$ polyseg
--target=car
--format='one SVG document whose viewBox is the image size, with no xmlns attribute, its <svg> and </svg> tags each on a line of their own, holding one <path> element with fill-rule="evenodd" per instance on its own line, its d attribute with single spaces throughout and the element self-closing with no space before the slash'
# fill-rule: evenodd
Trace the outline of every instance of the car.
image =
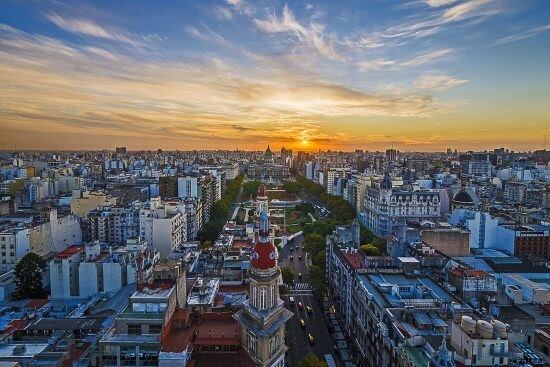
<svg viewBox="0 0 550 367">
<path fill-rule="evenodd" d="M 309 343 L 313 345 L 314 343 L 314 338 L 312 334 L 308 334 L 308 337 Z"/>
<path fill-rule="evenodd" d="M 305 321 L 302 319 L 300 319 L 299 322 L 302 328 L 305 328 Z"/>
<path fill-rule="evenodd" d="M 298 257 L 299 261 L 303 260 L 302 259 L 302 257 L 300 254 Z"/>
<path fill-rule="evenodd" d="M 299 273 L 298 276 L 301 280 L 302 277 L 302 273 Z"/>
<path fill-rule="evenodd" d="M 291 254 L 290 258 L 291 262 L 293 260 L 293 256 Z"/>
<path fill-rule="evenodd" d="M 311 314 L 313 313 L 312 308 L 311 306 L 307 306 L 306 309 L 307 312 Z"/>
<path fill-rule="evenodd" d="M 292 297 L 289 297 L 289 303 L 290 305 L 294 305 L 295 304 L 295 300 L 294 297 L 290 296 Z"/>
<path fill-rule="evenodd" d="M 302 302 L 298 302 L 298 308 L 301 310 L 303 310 L 304 307 Z"/>
</svg>

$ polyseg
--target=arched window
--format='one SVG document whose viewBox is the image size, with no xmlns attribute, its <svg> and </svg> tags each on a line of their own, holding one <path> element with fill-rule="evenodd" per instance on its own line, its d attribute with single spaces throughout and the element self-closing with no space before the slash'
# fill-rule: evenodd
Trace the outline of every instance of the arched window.
<svg viewBox="0 0 550 367">
<path fill-rule="evenodd" d="M 257 305 L 257 287 L 256 285 L 252 285 L 252 291 L 251 306 L 256 307 Z"/>
<path fill-rule="evenodd" d="M 274 306 L 276 302 L 275 285 L 271 285 L 270 288 L 270 301 L 269 306 L 272 307 Z"/>
<path fill-rule="evenodd" d="M 267 303 L 267 291 L 266 287 L 261 287 L 260 290 L 260 302 L 259 309 L 263 310 L 267 308 L 266 301 Z"/>
</svg>

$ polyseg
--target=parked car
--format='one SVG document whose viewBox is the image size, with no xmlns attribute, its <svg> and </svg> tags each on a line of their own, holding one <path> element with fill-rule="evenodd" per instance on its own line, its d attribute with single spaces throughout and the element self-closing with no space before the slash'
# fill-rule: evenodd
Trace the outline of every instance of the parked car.
<svg viewBox="0 0 550 367">
<path fill-rule="evenodd" d="M 298 302 L 298 308 L 301 310 L 303 310 L 304 307 L 302 302 Z"/>
<path fill-rule="evenodd" d="M 305 328 L 305 321 L 302 319 L 300 319 L 299 322 L 302 328 Z"/>
<path fill-rule="evenodd" d="M 314 343 L 314 338 L 312 334 L 308 334 L 308 337 L 309 343 L 313 345 Z"/>
<path fill-rule="evenodd" d="M 306 309 L 307 312 L 311 314 L 313 313 L 312 308 L 311 306 L 307 306 Z"/>
<path fill-rule="evenodd" d="M 295 300 L 294 297 L 290 296 L 292 297 L 289 297 L 289 303 L 290 305 L 294 305 L 295 304 Z"/>
</svg>

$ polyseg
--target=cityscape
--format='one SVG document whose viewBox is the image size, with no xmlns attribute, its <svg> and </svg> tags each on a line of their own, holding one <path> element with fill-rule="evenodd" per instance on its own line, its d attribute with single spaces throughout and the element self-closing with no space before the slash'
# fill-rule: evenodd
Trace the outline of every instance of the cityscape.
<svg viewBox="0 0 550 367">
<path fill-rule="evenodd" d="M 0 0 L 0 350 L 0 367 L 471 367 L 541 367 L 550 365 L 550 142 L 550 4 L 545 0 L 416 0 L 308 1 L 250 0 L 71 2 Z"/>
</svg>

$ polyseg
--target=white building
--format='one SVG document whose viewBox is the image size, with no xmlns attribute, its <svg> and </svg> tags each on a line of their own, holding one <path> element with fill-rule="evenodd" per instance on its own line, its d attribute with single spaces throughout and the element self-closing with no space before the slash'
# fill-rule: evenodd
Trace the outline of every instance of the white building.
<svg viewBox="0 0 550 367">
<path fill-rule="evenodd" d="M 187 176 L 185 177 L 178 177 L 178 197 L 183 198 L 201 198 L 201 191 L 200 182 L 198 177 Z"/>
<path fill-rule="evenodd" d="M 154 264 L 160 260 L 158 252 L 147 250 L 146 241 L 129 240 L 125 247 L 121 247 L 113 252 L 102 251 L 99 242 L 95 242 L 82 246 L 72 246 L 57 254 L 50 264 L 51 299 L 61 300 L 82 299 L 93 297 L 101 293 L 113 294 L 126 285 L 136 282 L 136 266 L 140 266 L 145 273 L 145 278 L 150 275 Z M 139 255 L 141 260 L 136 260 Z"/>
<path fill-rule="evenodd" d="M 149 208 L 142 208 L 140 211 L 140 237 L 144 239 L 155 249 L 160 252 L 161 258 L 166 258 L 174 249 L 179 247 L 183 243 L 187 241 L 187 227 L 186 214 L 182 214 L 181 207 L 176 203 L 167 203 L 163 205 L 160 198 L 150 200 Z"/>
<path fill-rule="evenodd" d="M 58 191 L 62 193 L 72 193 L 73 190 L 85 189 L 84 178 L 80 177 L 65 175 L 61 175 L 56 178 L 57 183 Z"/>
<path fill-rule="evenodd" d="M 498 320 L 494 320 L 490 323 L 482 320 L 476 321 L 468 316 L 462 316 L 461 322 L 454 322 L 452 326 L 451 335 L 451 344 L 455 351 L 455 360 L 463 365 L 470 366 L 493 366 L 497 365 L 504 366 L 508 366 L 508 349 L 509 345 L 506 325 Z"/>
<path fill-rule="evenodd" d="M 489 248 L 503 251 L 514 254 L 515 234 L 513 229 L 500 225 L 499 219 L 486 212 L 479 211 L 463 208 L 452 210 L 449 222 L 451 224 L 464 227 L 470 231 L 470 248 Z"/>
<path fill-rule="evenodd" d="M 403 187 L 394 188 L 389 177 L 387 177 L 380 183 L 374 183 L 373 187 L 367 188 L 364 201 L 365 209 L 363 213 L 359 216 L 364 225 L 377 235 L 382 236 L 387 236 L 393 233 L 393 229 L 401 221 L 413 220 L 417 221 L 430 220 L 437 220 L 440 216 L 440 203 L 439 192 L 435 190 L 418 189 L 416 188 L 407 189 Z"/>
<path fill-rule="evenodd" d="M 330 194 L 337 194 L 337 190 L 335 188 L 339 182 L 336 180 L 346 178 L 351 169 L 346 167 L 343 168 L 329 168 L 327 171 L 326 192 Z"/>
</svg>

